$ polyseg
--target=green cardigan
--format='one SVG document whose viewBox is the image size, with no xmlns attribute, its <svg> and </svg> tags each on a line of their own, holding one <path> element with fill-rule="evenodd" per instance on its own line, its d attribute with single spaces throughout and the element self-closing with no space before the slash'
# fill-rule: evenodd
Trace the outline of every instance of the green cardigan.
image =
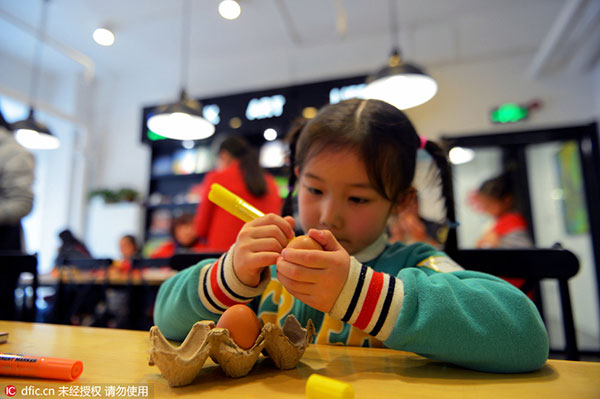
<svg viewBox="0 0 600 399">
<path fill-rule="evenodd" d="M 225 309 L 237 303 L 248 303 L 264 321 L 282 322 L 288 314 L 294 314 L 303 326 L 312 318 L 317 331 L 316 342 L 366 346 L 383 346 L 393 349 L 413 352 L 426 357 L 481 371 L 508 373 L 532 371 L 543 367 L 548 355 L 548 340 L 546 330 L 535 306 L 522 292 L 502 279 L 486 274 L 464 270 L 443 253 L 426 244 L 381 244 L 368 254 L 371 260 L 360 262 L 361 256 L 352 257 L 347 280 L 331 311 L 327 315 L 308 306 L 291 296 L 277 280 L 275 266 L 271 266 L 271 276 L 265 273 L 259 287 L 247 287 L 237 279 L 227 252 L 218 260 L 206 260 L 182 271 L 161 285 L 157 298 L 154 315 L 155 323 L 168 339 L 183 340 L 195 322 L 201 320 L 217 320 Z"/>
</svg>

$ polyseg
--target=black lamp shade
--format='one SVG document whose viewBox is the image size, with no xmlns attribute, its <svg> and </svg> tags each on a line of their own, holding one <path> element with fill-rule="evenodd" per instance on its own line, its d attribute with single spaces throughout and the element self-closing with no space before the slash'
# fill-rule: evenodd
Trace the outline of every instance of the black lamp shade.
<svg viewBox="0 0 600 399">
<path fill-rule="evenodd" d="M 425 72 L 423 68 L 413 64 L 403 62 L 398 51 L 394 50 L 386 65 L 367 78 L 365 92 L 365 98 L 378 99 L 389 103 L 400 109 L 408 109 L 424 103 L 430 100 L 437 93 L 437 84 L 435 80 Z"/>
<path fill-rule="evenodd" d="M 25 147 L 31 149 L 55 149 L 60 146 L 60 142 L 58 138 L 53 135 L 48 128 L 48 127 L 35 119 L 34 109 L 30 108 L 29 114 L 26 119 L 16 122 L 12 125 L 16 140 Z"/>
<path fill-rule="evenodd" d="M 164 137 L 181 140 L 198 140 L 213 136 L 216 127 L 202 116 L 202 105 L 197 101 L 188 97 L 185 91 L 182 89 L 179 102 L 160 106 L 156 108 L 155 114 L 150 117 L 147 123 L 149 129 L 153 132 Z"/>
</svg>

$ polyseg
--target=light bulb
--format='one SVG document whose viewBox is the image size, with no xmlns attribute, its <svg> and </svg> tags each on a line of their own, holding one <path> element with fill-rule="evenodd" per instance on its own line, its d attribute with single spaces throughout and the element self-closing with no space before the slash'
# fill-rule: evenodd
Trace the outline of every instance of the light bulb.
<svg viewBox="0 0 600 399">
<path fill-rule="evenodd" d="M 94 31 L 93 36 L 94 41 L 98 44 L 102 46 L 110 46 L 114 44 L 115 38 L 114 33 L 109 30 L 105 28 L 99 28 Z"/>
<path fill-rule="evenodd" d="M 26 129 L 20 129 L 15 132 L 15 140 L 24 147 L 30 149 L 48 149 L 46 150 L 56 149 L 60 147 L 60 142 L 58 138 L 44 133 L 40 133 L 34 130 Z"/>
<path fill-rule="evenodd" d="M 449 159 L 451 163 L 457 165 L 469 162 L 474 159 L 474 152 L 472 149 L 460 147 L 453 147 L 449 152 Z"/>
<path fill-rule="evenodd" d="M 401 75 L 393 75 L 373 81 L 365 87 L 363 94 L 365 98 L 382 100 L 402 110 L 414 107 L 423 104 L 432 98 L 437 93 L 437 84 L 434 79 L 426 75 L 418 74 L 405 74 Z"/>
<path fill-rule="evenodd" d="M 203 118 L 180 112 L 176 112 L 168 114 L 161 114 L 152 116 L 148 121 L 148 127 L 151 131 L 164 137 L 181 140 L 200 140 L 212 136 L 215 130 L 215 126 Z"/>
<path fill-rule="evenodd" d="M 272 141 L 276 139 L 278 135 L 277 131 L 275 129 L 271 128 L 267 128 L 263 133 L 264 138 L 268 141 Z"/>
<path fill-rule="evenodd" d="M 233 0 L 224 0 L 219 4 L 218 11 L 222 17 L 229 20 L 233 20 L 239 17 L 241 13 L 241 8 L 237 1 Z"/>
</svg>

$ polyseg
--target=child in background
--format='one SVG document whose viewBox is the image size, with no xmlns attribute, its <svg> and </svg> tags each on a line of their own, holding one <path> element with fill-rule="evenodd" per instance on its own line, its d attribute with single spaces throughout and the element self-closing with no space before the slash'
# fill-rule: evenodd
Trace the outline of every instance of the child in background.
<svg viewBox="0 0 600 399">
<path fill-rule="evenodd" d="M 150 257 L 153 258 L 168 258 L 178 253 L 183 253 L 198 252 L 202 250 L 203 246 L 196 234 L 194 226 L 194 216 L 191 214 L 182 214 L 174 219 L 171 226 L 171 239 L 154 250 Z"/>
<path fill-rule="evenodd" d="M 133 258 L 140 256 L 140 253 L 136 239 L 133 235 L 125 235 L 120 238 L 119 245 L 122 259 L 113 261 L 113 267 L 117 270 L 122 273 L 127 273 L 131 271 L 132 265 L 131 263 Z"/>
<path fill-rule="evenodd" d="M 430 222 L 422 218 L 419 213 L 419 207 L 417 195 L 414 195 L 412 200 L 406 206 L 406 207 L 397 213 L 392 213 L 388 220 L 387 228 L 389 237 L 388 240 L 391 244 L 398 241 L 408 244 L 419 242 L 427 243 L 438 249 L 445 240 L 443 232 L 447 230 L 447 226 L 440 226 L 436 223 Z"/>
<path fill-rule="evenodd" d="M 248 303 L 265 322 L 281 323 L 291 313 L 303 324 L 312 318 L 317 331 L 316 343 L 364 346 L 383 346 L 396 350 L 411 351 L 430 358 L 477 370 L 496 372 L 524 372 L 542 368 L 548 355 L 548 339 L 543 323 L 533 303 L 516 288 L 500 279 L 486 274 L 464 270 L 443 253 L 427 244 L 388 243 L 385 232 L 387 217 L 410 203 L 417 150 L 426 150 L 439 168 L 447 207 L 451 205 L 448 164 L 443 152 L 436 144 L 418 136 L 408 118 L 395 107 L 381 101 L 353 99 L 326 106 L 312 119 L 292 133 L 290 161 L 293 173 L 290 180 L 291 189 L 298 183 L 299 223 L 325 250 L 286 249 L 296 223 L 292 217 L 269 214 L 245 224 L 232 248 L 218 260 L 207 260 L 182 271 L 160 286 L 155 309 L 155 322 L 168 339 L 183 340 L 197 320 L 217 320 L 224 310 L 237 303 Z"/>
<path fill-rule="evenodd" d="M 475 195 L 474 200 L 478 208 L 494 218 L 494 225 L 486 232 L 482 236 L 478 241 L 476 246 L 479 248 L 527 248 L 533 246 L 527 228 L 527 222 L 523 216 L 515 210 L 513 192 L 509 171 L 498 176 L 484 181 Z"/>
<path fill-rule="evenodd" d="M 500 175 L 484 181 L 474 195 L 473 202 L 478 209 L 494 218 L 494 225 L 486 231 L 477 242 L 476 247 L 481 248 L 527 248 L 534 247 L 529 235 L 527 222 L 523 215 L 515 209 L 513 187 L 511 183 L 511 174 L 509 170 Z M 518 288 L 522 288 L 526 284 L 526 279 L 501 277 Z M 532 290 L 527 292 L 528 297 L 533 300 L 536 296 Z"/>
<path fill-rule="evenodd" d="M 129 303 L 130 299 L 129 290 L 123 287 L 110 287 L 105 290 L 106 300 L 106 325 L 110 328 L 131 328 L 129 317 Z M 134 236 L 129 234 L 121 237 L 119 244 L 121 255 L 121 259 L 113 261 L 111 268 L 109 268 L 109 279 L 118 279 L 129 278 L 129 274 L 137 272 L 132 270 L 132 259 L 140 256 L 140 253 L 137 242 Z"/>
</svg>

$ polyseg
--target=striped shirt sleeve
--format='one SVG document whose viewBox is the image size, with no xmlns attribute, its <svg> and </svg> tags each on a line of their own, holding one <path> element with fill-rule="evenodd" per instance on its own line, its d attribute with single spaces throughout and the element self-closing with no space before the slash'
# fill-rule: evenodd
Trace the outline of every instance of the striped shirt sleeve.
<svg viewBox="0 0 600 399">
<path fill-rule="evenodd" d="M 376 272 L 371 268 L 359 262 L 352 256 L 348 278 L 330 313 L 331 316 L 362 330 L 380 340 L 385 341 L 391 333 L 402 307 L 404 293 L 402 280 L 388 274 Z"/>
<path fill-rule="evenodd" d="M 231 247 L 229 251 L 222 255 L 217 261 L 202 268 L 199 278 L 198 293 L 200 299 L 205 308 L 211 312 L 218 314 L 222 313 L 228 308 L 237 304 L 247 304 L 262 293 L 270 281 L 270 277 L 269 268 L 266 268 L 257 287 L 250 287 L 241 282 L 234 272 L 232 257 L 234 247 Z"/>
</svg>

